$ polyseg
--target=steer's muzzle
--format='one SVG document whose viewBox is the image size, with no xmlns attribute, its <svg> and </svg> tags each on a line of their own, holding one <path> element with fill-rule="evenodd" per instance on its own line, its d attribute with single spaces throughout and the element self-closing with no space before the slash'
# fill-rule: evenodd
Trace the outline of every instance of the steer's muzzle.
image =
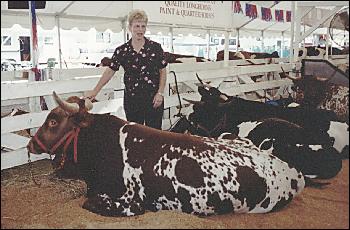
<svg viewBox="0 0 350 230">
<path fill-rule="evenodd" d="M 27 149 L 30 153 L 34 153 L 34 148 L 32 139 L 31 138 L 27 145 L 27 147 L 26 145 Z"/>
<path fill-rule="evenodd" d="M 35 147 L 33 137 L 28 143 L 26 147 L 29 152 L 35 154 L 40 154 Z"/>
</svg>

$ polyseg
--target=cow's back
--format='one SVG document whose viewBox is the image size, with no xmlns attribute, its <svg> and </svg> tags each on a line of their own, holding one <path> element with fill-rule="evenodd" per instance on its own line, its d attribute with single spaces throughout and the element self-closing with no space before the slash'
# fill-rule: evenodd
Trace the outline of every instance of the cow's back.
<svg viewBox="0 0 350 230">
<path fill-rule="evenodd" d="M 349 88 L 347 87 L 335 85 L 330 85 L 328 89 L 325 97 L 323 101 L 318 108 L 334 111 L 337 115 L 340 121 L 348 121 L 349 119 Z"/>
<path fill-rule="evenodd" d="M 167 132 L 158 133 L 154 130 L 146 135 L 144 129 L 139 129 L 138 125 L 128 125 L 123 129 L 121 138 L 125 144 L 124 153 L 125 171 L 130 172 L 136 171 L 134 175 L 128 175 L 128 178 L 141 178 L 135 180 L 137 184 L 143 184 L 141 190 L 147 204 L 152 204 L 157 210 L 162 209 L 176 210 L 201 215 L 218 214 L 230 212 L 243 213 L 247 212 L 256 213 L 267 212 L 281 208 L 291 201 L 294 196 L 301 192 L 305 184 L 302 174 L 284 162 L 273 156 L 261 152 L 247 139 L 223 140 L 216 140 L 209 138 L 190 136 Z"/>
</svg>

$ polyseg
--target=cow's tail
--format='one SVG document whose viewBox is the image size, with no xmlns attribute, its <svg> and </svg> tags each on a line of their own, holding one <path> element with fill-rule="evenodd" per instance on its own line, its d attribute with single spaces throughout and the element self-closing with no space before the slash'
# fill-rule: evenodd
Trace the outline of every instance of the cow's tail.
<svg viewBox="0 0 350 230">
<path fill-rule="evenodd" d="M 315 181 L 311 178 L 309 178 L 305 176 L 304 179 L 305 177 L 305 187 L 310 187 L 314 188 L 323 189 L 324 187 L 325 186 L 330 184 L 330 182 L 319 182 Z"/>
</svg>

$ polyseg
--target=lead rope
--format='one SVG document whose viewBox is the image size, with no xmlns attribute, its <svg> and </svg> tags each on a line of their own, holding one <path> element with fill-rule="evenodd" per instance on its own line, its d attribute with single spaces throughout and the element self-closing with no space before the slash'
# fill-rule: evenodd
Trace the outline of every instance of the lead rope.
<svg viewBox="0 0 350 230">
<path fill-rule="evenodd" d="M 170 71 L 169 73 L 173 73 L 174 77 L 176 90 L 179 102 L 180 107 L 179 112 L 175 115 L 173 116 L 181 117 L 182 114 L 181 113 L 182 106 L 181 99 L 179 93 L 178 86 L 177 77 L 174 71 Z"/>
<path fill-rule="evenodd" d="M 61 161 L 60 166 L 62 169 L 65 161 L 66 153 L 66 151 L 67 149 L 72 140 L 74 139 L 74 155 L 73 155 L 75 164 L 77 161 L 77 147 L 78 135 L 80 131 L 80 128 L 76 128 L 78 129 L 74 129 L 67 134 L 50 150 L 48 150 L 48 153 L 50 157 L 51 163 L 52 161 L 52 157 L 51 157 L 53 150 L 56 150 L 63 142 L 63 141 L 67 139 L 67 141 L 64 146 L 64 151 L 62 155 L 63 159 Z M 32 172 L 32 162 L 30 158 L 30 154 L 29 149 L 27 152 L 29 169 L 30 175 L 35 185 L 39 186 L 40 188 L 41 184 L 42 183 L 38 183 L 35 178 Z M 53 164 L 52 165 L 53 170 L 55 170 Z"/>
<path fill-rule="evenodd" d="M 37 185 L 39 188 L 41 185 L 41 183 L 38 183 L 35 178 L 32 172 L 32 162 L 30 158 L 30 153 L 28 149 L 27 153 L 28 157 L 28 164 L 29 168 L 30 176 L 32 179 L 32 180 L 36 186 Z M 51 159 L 51 154 L 50 157 Z"/>
</svg>

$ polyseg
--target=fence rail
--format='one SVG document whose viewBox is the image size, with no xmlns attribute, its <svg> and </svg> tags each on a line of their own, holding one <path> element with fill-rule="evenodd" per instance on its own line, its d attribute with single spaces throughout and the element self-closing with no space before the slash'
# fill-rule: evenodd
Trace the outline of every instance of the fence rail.
<svg viewBox="0 0 350 230">
<path fill-rule="evenodd" d="M 298 69 L 301 63 L 287 63 L 287 59 L 280 58 L 273 60 L 272 64 L 268 64 L 270 60 L 250 60 L 259 65 L 239 66 L 249 64 L 246 60 L 229 61 L 226 65 L 222 62 L 183 64 L 170 64 L 167 68 L 167 93 L 170 87 L 175 84 L 175 75 L 179 84 L 185 84 L 191 88 L 191 92 L 184 92 L 180 93 L 181 102 L 184 106 L 187 102 L 182 99 L 184 98 L 196 100 L 200 99 L 197 89 L 194 83 L 197 82 L 196 73 L 205 81 L 211 81 L 217 83 L 227 78 L 234 79 L 242 83 L 219 90 L 230 95 L 241 95 L 248 92 L 284 87 L 292 85 L 292 81 L 288 79 L 280 79 L 278 73 L 281 73 L 281 66 L 286 71 L 290 71 L 297 66 Z M 36 82 L 29 82 L 25 80 L 15 81 L 13 80 L 9 81 L 8 72 L 1 84 L 1 104 L 9 105 L 9 102 L 42 96 L 52 99 L 52 91 L 54 90 L 59 94 L 75 94 L 90 90 L 95 86 L 101 75 L 103 69 L 88 69 L 60 70 L 53 70 L 51 80 Z M 1 118 L 1 146 L 13 151 L 1 152 L 1 169 L 4 169 L 27 163 L 27 153 L 24 147 L 26 141 L 25 137 L 18 137 L 12 132 L 40 127 L 44 121 L 49 111 L 43 111 L 8 117 Z M 113 98 L 104 100 L 94 103 L 92 113 L 112 113 L 122 118 L 125 118 L 123 107 L 123 99 L 115 93 Z M 103 88 L 113 92 L 120 91 L 124 88 L 122 80 L 123 70 L 116 72 L 116 76 Z M 178 96 L 175 94 L 165 95 L 165 108 L 173 108 L 179 105 Z M 265 75 L 265 81 L 257 82 L 250 80 L 249 76 L 258 74 Z M 49 157 L 46 153 L 39 155 L 31 155 L 32 161 Z M 268 80 L 266 77 L 271 72 L 274 77 Z M 3 80 L 3 72 L 1 77 Z"/>
</svg>

